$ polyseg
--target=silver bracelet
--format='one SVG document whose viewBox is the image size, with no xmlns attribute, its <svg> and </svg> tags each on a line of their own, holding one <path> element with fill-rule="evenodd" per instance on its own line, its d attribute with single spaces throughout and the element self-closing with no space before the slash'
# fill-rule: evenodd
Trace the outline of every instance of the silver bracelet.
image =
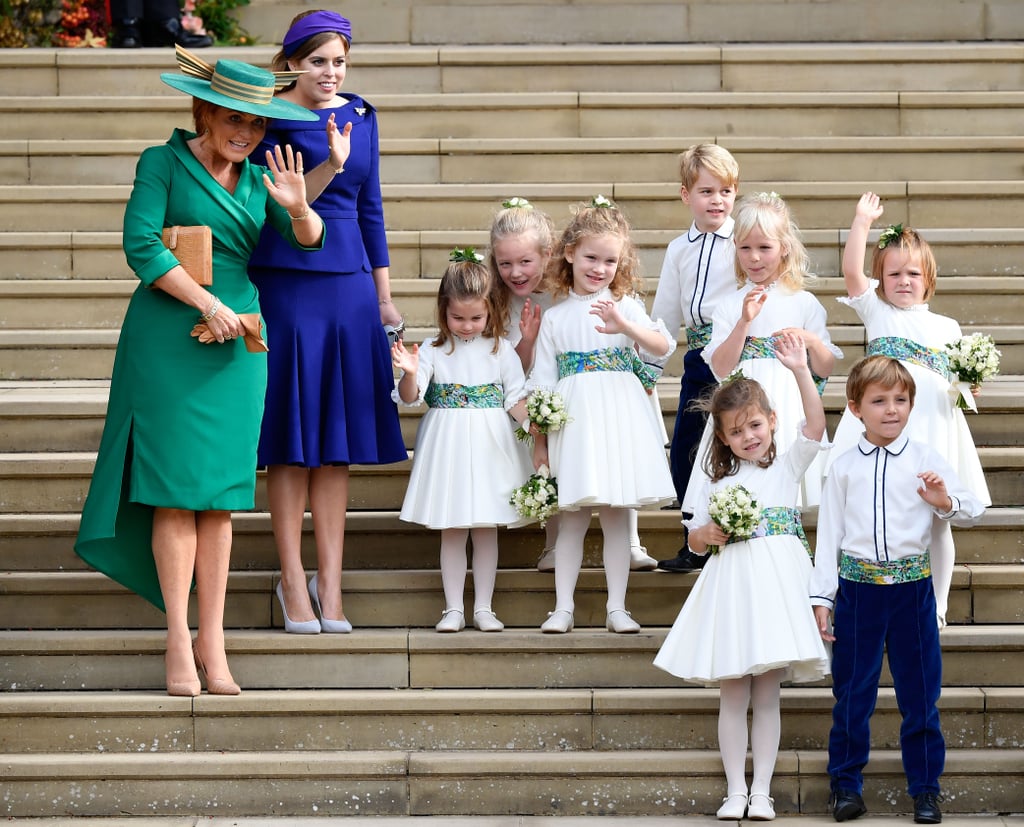
<svg viewBox="0 0 1024 827">
<path fill-rule="evenodd" d="M 216 316 L 221 305 L 221 300 L 215 296 L 209 310 L 205 313 L 201 314 L 200 318 L 202 322 L 208 322 Z"/>
</svg>

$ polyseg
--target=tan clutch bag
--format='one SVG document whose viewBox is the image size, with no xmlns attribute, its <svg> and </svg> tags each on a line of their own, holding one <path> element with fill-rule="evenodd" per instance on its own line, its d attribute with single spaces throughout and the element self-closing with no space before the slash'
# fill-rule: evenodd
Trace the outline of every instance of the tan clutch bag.
<svg viewBox="0 0 1024 827">
<path fill-rule="evenodd" d="M 203 286 L 213 285 L 212 262 L 212 233 L 210 227 L 203 225 L 195 226 L 174 226 L 162 229 L 162 243 L 173 252 L 181 265 L 196 283 Z"/>
<path fill-rule="evenodd" d="M 262 335 L 260 314 L 256 313 L 238 314 L 244 328 L 244 343 L 248 352 L 266 352 L 270 349 Z M 191 332 L 191 336 L 198 339 L 201 344 L 212 344 L 216 341 L 207 324 L 200 322 L 195 325 Z"/>
</svg>

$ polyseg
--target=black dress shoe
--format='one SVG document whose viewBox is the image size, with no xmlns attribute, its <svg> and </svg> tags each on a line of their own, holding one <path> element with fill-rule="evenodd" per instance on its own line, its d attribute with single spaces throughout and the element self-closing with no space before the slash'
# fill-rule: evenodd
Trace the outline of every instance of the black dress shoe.
<svg viewBox="0 0 1024 827">
<path fill-rule="evenodd" d="M 942 816 L 939 804 L 941 797 L 938 793 L 926 792 L 918 795 L 914 797 L 914 819 L 915 823 L 924 824 L 937 824 L 942 822 Z"/>
<path fill-rule="evenodd" d="M 833 817 L 835 821 L 840 822 L 856 819 L 868 811 L 861 795 L 855 791 L 838 789 L 832 792 L 830 802 Z"/>
<path fill-rule="evenodd" d="M 136 19 L 115 20 L 113 24 L 114 33 L 110 40 L 110 44 L 112 48 L 139 48 L 143 46 L 142 37 L 139 28 L 140 21 Z"/>
<path fill-rule="evenodd" d="M 685 548 L 680 549 L 676 557 L 667 560 L 659 561 L 658 568 L 660 570 L 677 573 L 686 573 L 696 571 L 702 569 L 707 560 L 707 556 L 694 555 L 689 549 Z"/>
</svg>

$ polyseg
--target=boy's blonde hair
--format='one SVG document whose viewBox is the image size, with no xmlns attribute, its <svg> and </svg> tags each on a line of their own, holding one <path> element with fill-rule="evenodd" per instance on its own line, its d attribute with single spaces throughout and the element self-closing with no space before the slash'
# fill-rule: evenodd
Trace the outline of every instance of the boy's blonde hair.
<svg viewBox="0 0 1024 827">
<path fill-rule="evenodd" d="M 883 275 L 885 257 L 893 250 L 916 256 L 920 264 L 925 287 L 923 301 L 927 302 L 934 295 L 937 281 L 937 264 L 930 246 L 914 229 L 907 227 L 900 227 L 901 232 L 886 243 L 884 247 L 875 246 L 872 258 L 871 277 L 879 282 L 876 292 L 883 301 L 890 303 L 884 293 Z"/>
<path fill-rule="evenodd" d="M 738 163 L 731 153 L 723 147 L 710 143 L 700 143 L 692 146 L 679 155 L 679 173 L 682 186 L 688 190 L 694 186 L 702 171 L 708 171 L 723 183 L 734 188 L 739 184 L 739 168 Z"/>
<path fill-rule="evenodd" d="M 733 236 L 737 249 L 754 228 L 761 230 L 766 236 L 779 242 L 782 254 L 779 281 L 793 290 L 801 290 L 807 281 L 814 277 L 809 271 L 810 260 L 800 235 L 798 227 L 786 203 L 774 192 L 757 192 L 741 197 L 733 213 L 735 223 Z M 737 255 L 735 262 L 735 272 L 738 285 L 742 287 L 748 281 Z"/>
<path fill-rule="evenodd" d="M 515 199 L 516 206 L 503 207 L 496 215 L 492 222 L 490 233 L 490 244 L 487 261 L 492 277 L 494 310 L 507 328 L 511 321 L 509 317 L 510 311 L 511 291 L 500 277 L 494 251 L 495 245 L 506 238 L 520 236 L 531 236 L 536 240 L 538 253 L 544 258 L 550 259 L 555 243 L 553 222 L 547 214 L 537 209 L 524 199 Z"/>
<path fill-rule="evenodd" d="M 436 347 L 440 347 L 450 342 L 449 354 L 454 351 L 454 336 L 447 322 L 447 311 L 451 301 L 483 300 L 488 317 L 482 335 L 493 339 L 492 353 L 498 353 L 500 341 L 506 331 L 504 323 L 494 311 L 492 299 L 492 278 L 489 270 L 483 263 L 472 261 L 451 261 L 441 279 L 437 299 L 436 320 L 439 333 L 432 343 Z"/>
<path fill-rule="evenodd" d="M 873 355 L 860 360 L 851 368 L 846 384 L 847 400 L 860 404 L 868 386 L 874 383 L 885 389 L 889 389 L 901 386 L 905 388 L 910 400 L 912 408 L 916 393 L 916 383 L 908 369 L 898 360 L 882 355 Z"/>
<path fill-rule="evenodd" d="M 547 291 L 555 298 L 565 297 L 573 286 L 573 264 L 565 259 L 566 252 L 572 252 L 584 238 L 612 235 L 620 237 L 623 243 L 616 271 L 609 288 L 616 300 L 631 294 L 639 294 L 642 286 L 639 263 L 628 220 L 619 208 L 609 203 L 602 206 L 580 205 L 557 243 L 546 273 L 544 283 Z"/>
</svg>

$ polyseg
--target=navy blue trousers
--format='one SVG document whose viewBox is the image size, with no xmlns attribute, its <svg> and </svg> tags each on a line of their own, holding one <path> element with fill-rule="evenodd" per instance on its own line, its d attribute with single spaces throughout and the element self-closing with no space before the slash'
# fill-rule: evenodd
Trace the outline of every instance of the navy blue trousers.
<svg viewBox="0 0 1024 827">
<path fill-rule="evenodd" d="M 944 769 L 945 749 L 937 706 L 941 688 L 941 654 L 932 580 L 928 578 L 908 583 L 881 585 L 840 580 L 834 615 L 835 637 L 832 666 L 834 704 L 833 724 L 829 740 L 829 776 L 832 790 L 863 791 L 863 768 L 868 762 L 870 746 L 869 719 L 875 707 L 884 649 L 887 654 L 901 720 L 900 739 L 903 764 L 910 796 L 939 791 L 939 779 Z"/>
<path fill-rule="evenodd" d="M 706 416 L 703 412 L 690 410 L 691 403 L 710 393 L 718 383 L 702 356 L 703 348 L 688 350 L 684 357 L 684 371 L 682 377 L 679 404 L 670 446 L 670 471 L 678 502 L 682 502 L 695 460 L 695 454 L 705 427 Z"/>
</svg>

